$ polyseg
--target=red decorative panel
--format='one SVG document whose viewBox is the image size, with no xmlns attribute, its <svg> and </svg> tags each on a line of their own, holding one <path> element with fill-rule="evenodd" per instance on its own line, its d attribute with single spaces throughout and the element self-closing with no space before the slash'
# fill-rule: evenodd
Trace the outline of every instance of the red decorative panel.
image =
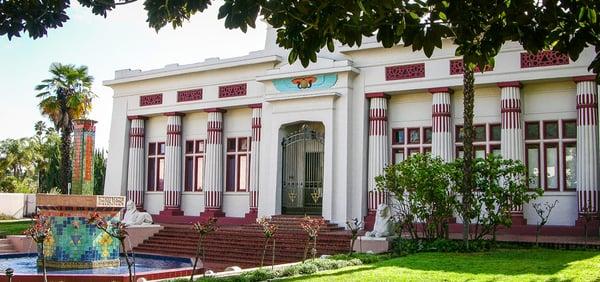
<svg viewBox="0 0 600 282">
<path fill-rule="evenodd" d="M 398 80 L 425 77 L 425 67 L 424 63 L 419 63 L 417 64 L 403 65 L 386 67 L 385 72 L 386 80 Z"/>
<path fill-rule="evenodd" d="M 177 102 L 183 102 L 201 100 L 203 96 L 203 89 L 199 88 L 201 89 L 196 89 L 180 91 L 177 92 Z"/>
<path fill-rule="evenodd" d="M 450 60 L 450 75 L 454 75 L 463 74 L 464 72 L 464 63 L 462 59 L 457 59 L 453 60 Z M 484 67 L 484 72 L 490 71 L 494 70 L 492 66 L 486 65 L 485 69 Z M 474 70 L 476 72 L 481 72 L 480 68 L 477 65 Z"/>
<path fill-rule="evenodd" d="M 238 84 L 222 86 L 219 87 L 219 98 L 223 98 L 239 96 L 245 96 L 247 92 L 247 86 L 244 82 L 243 84 Z"/>
<path fill-rule="evenodd" d="M 140 96 L 140 106 L 160 105 L 163 101 L 162 93 L 158 94 L 156 94 Z"/>
<path fill-rule="evenodd" d="M 91 181 L 92 177 L 92 171 L 93 151 L 93 145 L 94 141 L 92 136 L 86 136 L 85 151 L 85 157 L 84 155 L 85 163 L 85 169 L 84 180 L 87 181 Z"/>
<path fill-rule="evenodd" d="M 563 65 L 569 64 L 569 58 L 567 55 L 563 54 L 553 51 L 542 51 L 535 54 L 525 52 L 521 53 L 520 59 L 521 61 L 521 68 L 542 67 L 546 66 Z"/>
</svg>

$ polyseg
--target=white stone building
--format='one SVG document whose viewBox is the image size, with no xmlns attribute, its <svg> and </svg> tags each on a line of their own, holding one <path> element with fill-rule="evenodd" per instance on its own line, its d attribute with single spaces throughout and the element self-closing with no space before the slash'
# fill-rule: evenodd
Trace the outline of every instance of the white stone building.
<svg viewBox="0 0 600 282">
<path fill-rule="evenodd" d="M 338 47 L 335 53 L 322 52 L 317 62 L 305 69 L 299 63 L 288 65 L 286 51 L 275 46 L 274 31 L 269 29 L 265 49 L 241 57 L 226 59 L 211 59 L 192 65 L 170 65 L 154 70 L 118 70 L 114 79 L 103 83 L 114 89 L 114 97 L 105 194 L 126 195 L 161 220 L 206 216 L 217 216 L 235 222 L 252 221 L 257 215 L 298 214 L 317 214 L 338 224 L 354 217 L 363 218 L 387 197 L 374 189 L 374 177 L 388 164 L 399 161 L 416 152 L 430 152 L 450 161 L 461 154 L 462 94 L 462 61 L 455 55 L 455 47 L 448 42 L 430 58 L 404 47 L 384 48 L 371 37 L 359 48 Z M 574 226 L 588 198 L 596 211 L 598 199 L 598 126 L 597 86 L 587 68 L 594 55 L 593 50 L 585 50 L 577 62 L 551 52 L 529 55 L 516 43 L 504 45 L 493 69 L 476 74 L 475 119 L 475 145 L 477 157 L 492 153 L 524 161 L 536 180 L 534 184 L 547 190 L 540 201 L 560 200 L 549 225 Z M 537 220 L 532 207 L 524 206 L 523 216 L 533 224 Z"/>
</svg>

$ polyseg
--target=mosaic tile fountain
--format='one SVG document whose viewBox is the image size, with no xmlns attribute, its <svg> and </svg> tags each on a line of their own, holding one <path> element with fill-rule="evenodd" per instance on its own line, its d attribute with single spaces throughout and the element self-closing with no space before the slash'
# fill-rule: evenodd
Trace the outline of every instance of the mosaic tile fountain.
<svg viewBox="0 0 600 282">
<path fill-rule="evenodd" d="M 44 254 L 47 267 L 52 268 L 93 268 L 119 266 L 120 242 L 99 229 L 93 224 L 88 223 L 88 219 L 93 213 L 97 213 L 108 221 L 115 221 L 119 219 L 119 212 L 125 207 L 125 197 L 119 196 L 54 195 L 37 194 L 37 206 L 39 216 L 47 218 L 51 226 L 51 232 L 44 242 Z M 38 251 L 39 256 L 43 255 Z"/>
</svg>

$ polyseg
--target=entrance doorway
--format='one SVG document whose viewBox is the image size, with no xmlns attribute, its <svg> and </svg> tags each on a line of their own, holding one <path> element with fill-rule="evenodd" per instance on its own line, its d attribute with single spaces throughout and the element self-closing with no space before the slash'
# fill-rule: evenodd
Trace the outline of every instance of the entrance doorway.
<svg viewBox="0 0 600 282">
<path fill-rule="evenodd" d="M 293 215 L 322 215 L 323 190 L 324 152 L 324 138 L 323 134 L 307 124 L 302 124 L 297 130 L 292 132 L 283 138 L 282 145 L 282 213 Z"/>
</svg>

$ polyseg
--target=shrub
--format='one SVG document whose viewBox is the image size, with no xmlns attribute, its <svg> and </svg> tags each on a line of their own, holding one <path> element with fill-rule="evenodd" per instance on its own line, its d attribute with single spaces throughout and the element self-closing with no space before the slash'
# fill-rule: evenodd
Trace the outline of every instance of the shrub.
<svg viewBox="0 0 600 282">
<path fill-rule="evenodd" d="M 315 265 L 316 265 L 319 270 L 319 271 L 330 270 L 335 269 L 337 265 L 335 260 L 331 259 L 317 259 L 311 262 L 311 263 Z"/>
<path fill-rule="evenodd" d="M 0 220 L 14 220 L 17 219 L 13 216 L 1 213 L 0 214 Z"/>
<path fill-rule="evenodd" d="M 417 154 L 400 163 L 391 165 L 385 168 L 383 174 L 375 178 L 379 190 L 387 189 L 397 199 L 390 204 L 400 228 L 399 232 L 407 231 L 413 239 L 423 238 L 448 238 L 448 221 L 452 217 L 457 200 L 456 196 L 452 189 L 447 188 L 451 186 L 450 177 L 450 166 L 438 157 L 433 157 L 429 154 Z M 420 235 L 417 229 L 417 220 L 423 227 Z"/>
<path fill-rule="evenodd" d="M 297 265 L 293 265 L 285 268 L 281 270 L 281 277 L 285 277 L 294 276 L 299 274 L 299 269 Z"/>
<path fill-rule="evenodd" d="M 319 270 L 318 267 L 310 262 L 306 263 L 303 263 L 298 265 L 298 269 L 299 273 L 304 275 L 316 273 Z"/>
<path fill-rule="evenodd" d="M 362 265 L 363 263 L 360 259 L 356 258 L 349 260 L 350 264 L 355 266 L 358 265 Z"/>
<path fill-rule="evenodd" d="M 392 251 L 396 256 L 403 256 L 414 253 L 423 252 L 459 252 L 486 251 L 490 249 L 494 246 L 494 242 L 483 240 L 477 240 L 471 241 L 469 245 L 465 245 L 464 241 L 440 239 L 432 240 L 417 240 L 398 238 L 393 242 Z"/>
<path fill-rule="evenodd" d="M 263 269 L 259 269 L 254 271 L 243 273 L 243 274 L 239 276 L 240 280 L 234 280 L 236 281 L 240 281 L 255 282 L 264 281 L 275 278 L 275 276 L 273 272 L 269 270 Z"/>
</svg>

